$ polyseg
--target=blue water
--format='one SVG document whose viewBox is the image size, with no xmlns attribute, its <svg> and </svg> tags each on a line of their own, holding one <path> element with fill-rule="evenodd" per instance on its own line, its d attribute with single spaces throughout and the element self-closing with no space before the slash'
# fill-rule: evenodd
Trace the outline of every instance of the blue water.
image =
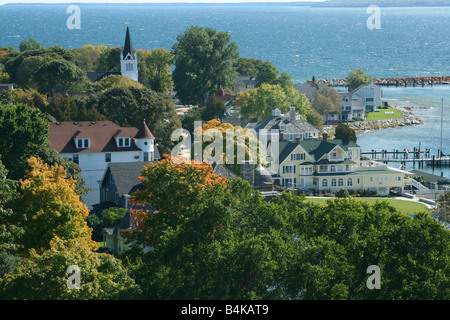
<svg viewBox="0 0 450 320">
<path fill-rule="evenodd" d="M 0 37 L 0 46 L 12 46 L 17 48 L 21 41 L 33 37 L 46 47 L 58 45 L 68 48 L 80 47 L 85 44 L 104 44 L 110 46 L 123 46 L 126 23 L 130 22 L 134 47 L 144 49 L 171 48 L 176 41 L 176 37 L 192 25 L 206 26 L 221 31 L 227 31 L 238 45 L 241 56 L 271 61 L 278 69 L 291 75 L 296 82 L 302 82 L 312 78 L 343 78 L 353 68 L 362 68 L 374 77 L 398 77 L 409 76 L 450 75 L 450 7 L 420 8 L 381 8 L 381 30 L 369 30 L 365 23 L 370 16 L 364 8 L 319 8 L 286 6 L 202 5 L 81 5 L 81 29 L 68 30 L 66 22 L 70 14 L 66 13 L 68 5 L 43 5 L 0 6 L 0 23 L 2 30 Z"/>
<path fill-rule="evenodd" d="M 123 46 L 126 24 L 130 24 L 134 48 L 151 50 L 158 48 L 171 49 L 178 35 L 183 33 L 191 25 L 205 26 L 230 33 L 232 40 L 236 42 L 241 56 L 271 61 L 280 71 L 289 73 L 295 82 L 303 82 L 310 79 L 313 75 L 317 78 L 344 78 L 351 69 L 360 68 L 375 78 L 394 77 L 450 76 L 450 7 L 404 8 L 381 8 L 381 29 L 369 30 L 365 23 L 370 16 L 364 8 L 321 8 L 262 5 L 258 6 L 234 5 L 80 5 L 81 15 L 81 29 L 68 30 L 66 22 L 70 15 L 66 11 L 69 5 L 40 5 L 0 6 L 0 46 L 12 46 L 17 49 L 21 41 L 32 37 L 47 47 L 58 45 L 68 48 L 80 47 L 86 44 L 103 44 L 109 46 Z M 394 104 L 412 107 L 416 115 L 424 121 L 423 125 L 411 127 L 371 131 L 358 137 L 358 143 L 365 149 L 400 149 L 417 147 L 430 148 L 435 154 L 440 147 L 440 122 L 441 98 L 445 98 L 443 143 L 443 151 L 450 154 L 450 85 L 424 88 L 384 88 L 384 97 Z M 433 173 L 450 177 L 450 168 L 443 168 Z M 431 172 L 431 167 L 422 169 Z"/>
<path fill-rule="evenodd" d="M 380 150 L 400 150 L 418 148 L 422 150 L 429 148 L 432 155 L 437 155 L 441 147 L 441 118 L 442 120 L 442 149 L 445 154 L 450 154 L 450 85 L 441 85 L 443 86 L 423 87 L 397 87 L 383 88 L 383 98 L 391 104 L 404 107 L 410 107 L 415 115 L 423 121 L 423 124 L 412 126 L 369 131 L 358 136 L 358 144 L 362 147 L 363 151 L 369 151 L 373 149 Z M 442 175 L 446 177 L 450 177 L 450 167 L 435 168 L 434 171 L 431 166 L 424 166 L 424 168 L 418 168 L 417 163 L 415 168 L 421 170 L 438 175 Z"/>
</svg>

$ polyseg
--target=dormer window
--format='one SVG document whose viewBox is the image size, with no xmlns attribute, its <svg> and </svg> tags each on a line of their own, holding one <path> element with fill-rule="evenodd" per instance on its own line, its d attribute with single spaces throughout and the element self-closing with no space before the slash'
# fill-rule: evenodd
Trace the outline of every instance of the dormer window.
<svg viewBox="0 0 450 320">
<path fill-rule="evenodd" d="M 76 139 L 76 145 L 77 149 L 89 148 L 90 144 L 90 139 L 86 138 L 78 138 L 80 139 Z"/>
<path fill-rule="evenodd" d="M 119 137 L 121 138 L 117 138 L 117 146 L 120 147 L 130 147 L 131 143 L 130 141 L 131 141 L 129 137 Z"/>
</svg>

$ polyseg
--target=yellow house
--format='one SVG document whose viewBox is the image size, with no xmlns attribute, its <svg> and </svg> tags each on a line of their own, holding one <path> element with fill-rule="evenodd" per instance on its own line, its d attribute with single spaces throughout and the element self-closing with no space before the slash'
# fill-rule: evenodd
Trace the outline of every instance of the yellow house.
<svg viewBox="0 0 450 320">
<path fill-rule="evenodd" d="M 293 142 L 279 141 L 280 150 L 279 163 L 277 173 L 273 178 L 278 181 L 281 186 L 305 190 L 314 189 L 323 192 L 335 192 L 344 189 L 357 193 L 363 191 L 371 191 L 379 195 L 387 195 L 393 189 L 403 194 L 405 178 L 411 173 L 388 167 L 387 165 L 360 160 L 361 150 L 360 146 L 351 141 L 333 140 L 327 140 L 326 134 L 323 140 L 306 140 Z"/>
</svg>

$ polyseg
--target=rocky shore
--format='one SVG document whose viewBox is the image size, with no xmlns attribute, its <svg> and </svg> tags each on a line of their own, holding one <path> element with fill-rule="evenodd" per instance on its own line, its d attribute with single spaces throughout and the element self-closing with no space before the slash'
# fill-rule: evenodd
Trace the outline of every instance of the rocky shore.
<svg viewBox="0 0 450 320">
<path fill-rule="evenodd" d="M 357 134 L 368 130 L 376 130 L 385 128 L 389 128 L 406 126 L 413 125 L 422 124 L 422 121 L 415 116 L 412 112 L 410 108 L 405 108 L 401 107 L 393 106 L 393 108 L 402 111 L 403 117 L 396 119 L 377 120 L 371 121 L 345 122 L 349 126 L 356 131 Z M 325 125 L 323 131 L 329 135 L 334 135 L 334 132 L 336 125 Z"/>
<path fill-rule="evenodd" d="M 450 76 L 433 76 L 431 77 L 412 77 L 390 78 L 373 78 L 371 81 L 380 86 L 417 86 L 417 87 L 433 85 L 450 85 Z M 329 86 L 346 86 L 346 79 L 341 79 L 336 78 L 332 79 L 319 79 L 315 81 L 320 84 L 325 84 Z"/>
</svg>

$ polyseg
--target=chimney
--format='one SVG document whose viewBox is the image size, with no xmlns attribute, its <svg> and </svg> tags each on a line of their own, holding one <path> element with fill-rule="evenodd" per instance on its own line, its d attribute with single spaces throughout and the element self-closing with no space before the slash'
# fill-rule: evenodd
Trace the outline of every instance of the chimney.
<svg viewBox="0 0 450 320">
<path fill-rule="evenodd" d="M 299 144 L 300 140 L 300 138 L 298 137 L 296 137 L 296 144 Z"/>
<path fill-rule="evenodd" d="M 327 141 L 327 133 L 323 133 L 322 135 L 324 143 L 325 142 Z"/>
<path fill-rule="evenodd" d="M 245 160 L 247 161 L 242 161 L 240 167 L 240 172 L 241 178 L 247 181 L 253 186 L 254 182 L 254 172 L 255 164 L 254 162 L 250 160 Z"/>
<path fill-rule="evenodd" d="M 283 139 L 283 133 L 279 133 L 279 141 L 282 141 Z"/>
<path fill-rule="evenodd" d="M 290 107 L 289 116 L 289 121 L 292 123 L 294 123 L 296 119 L 295 111 L 295 107 Z"/>
</svg>

